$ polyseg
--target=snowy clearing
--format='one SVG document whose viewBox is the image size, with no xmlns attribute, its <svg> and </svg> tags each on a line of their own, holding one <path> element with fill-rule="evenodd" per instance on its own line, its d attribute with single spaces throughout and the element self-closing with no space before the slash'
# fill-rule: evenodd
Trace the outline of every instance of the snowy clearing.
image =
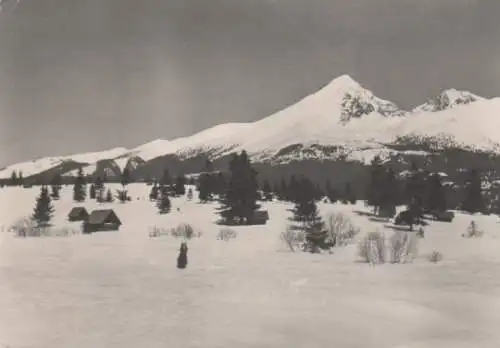
<svg viewBox="0 0 500 348">
<path fill-rule="evenodd" d="M 418 257 L 411 263 L 372 265 L 359 262 L 357 243 L 335 248 L 333 254 L 292 253 L 280 242 L 280 234 L 286 230 L 289 205 L 281 202 L 263 203 L 271 218 L 265 226 L 230 227 L 238 234 L 229 240 L 217 240 L 221 227 L 214 224 L 216 203 L 202 204 L 182 198 L 172 198 L 172 213 L 159 215 L 155 206 L 147 199 L 150 187 L 140 184 L 133 184 L 128 187 L 133 200 L 125 205 L 118 202 L 100 204 L 89 200 L 81 205 L 90 210 L 99 207 L 113 207 L 123 224 L 119 231 L 63 237 L 18 238 L 6 230 L 18 219 L 31 214 L 39 188 L 4 188 L 0 192 L 0 347 L 21 348 L 204 347 L 293 347 L 450 348 L 500 346 L 500 227 L 498 217 L 457 214 L 453 223 L 432 222 L 425 229 L 425 238 L 420 240 Z M 176 269 L 176 259 L 181 240 L 170 236 L 150 238 L 149 233 L 153 226 L 169 230 L 181 223 L 189 223 L 203 234 L 189 241 L 188 268 L 181 270 Z M 341 211 L 348 215 L 361 231 L 356 240 L 377 229 L 389 236 L 395 232 L 384 225 L 354 212 L 368 210 L 360 203 L 355 206 L 319 204 L 323 214 Z M 66 186 L 61 191 L 62 199 L 53 203 L 56 210 L 55 227 L 79 228 L 79 224 L 65 221 L 67 213 L 77 204 L 71 201 L 72 186 Z M 482 238 L 462 238 L 472 218 L 484 232 Z M 442 261 L 435 263 L 428 261 L 434 250 L 443 254 Z"/>
</svg>

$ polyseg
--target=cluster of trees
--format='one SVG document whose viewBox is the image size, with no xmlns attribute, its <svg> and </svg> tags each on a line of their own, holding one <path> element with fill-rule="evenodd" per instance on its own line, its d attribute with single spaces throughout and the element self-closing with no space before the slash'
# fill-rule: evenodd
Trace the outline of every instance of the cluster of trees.
<svg viewBox="0 0 500 348">
<path fill-rule="evenodd" d="M 327 181 L 323 189 L 318 183 L 314 184 L 303 175 L 299 176 L 291 175 L 288 183 L 283 177 L 280 183 L 275 183 L 272 187 L 268 179 L 264 180 L 261 187 L 262 195 L 262 199 L 265 201 L 270 201 L 275 197 L 280 200 L 284 201 L 293 202 L 297 191 L 304 189 L 300 182 L 305 178 L 311 183 L 307 188 L 312 194 L 315 200 L 318 201 L 326 197 L 332 203 L 339 201 L 345 204 L 355 204 L 357 200 L 357 196 L 355 191 L 350 183 L 345 183 L 342 190 L 337 189 L 332 187 L 330 181 Z"/>
<path fill-rule="evenodd" d="M 378 215 L 392 215 L 397 205 L 406 205 L 409 211 L 415 216 L 421 216 L 425 213 L 434 212 L 443 212 L 450 208 L 462 209 L 470 213 L 483 212 L 485 207 L 481 184 L 481 177 L 478 171 L 474 169 L 468 171 L 460 190 L 458 206 L 451 206 L 448 197 L 452 189 L 443 182 L 443 177 L 438 173 L 431 173 L 418 167 L 415 162 L 411 163 L 407 178 L 399 178 L 392 168 L 382 163 L 380 157 L 376 157 L 371 161 L 370 178 L 366 190 L 366 203 L 374 208 L 374 213 Z"/>
<path fill-rule="evenodd" d="M 157 182 L 154 182 L 149 195 L 150 200 L 155 201 L 160 214 L 165 214 L 170 212 L 171 206 L 171 202 L 169 197 L 182 196 L 186 194 L 186 189 L 185 189 L 187 181 L 186 177 L 183 175 L 178 176 L 174 181 L 167 168 L 165 169 L 161 179 Z"/>
</svg>

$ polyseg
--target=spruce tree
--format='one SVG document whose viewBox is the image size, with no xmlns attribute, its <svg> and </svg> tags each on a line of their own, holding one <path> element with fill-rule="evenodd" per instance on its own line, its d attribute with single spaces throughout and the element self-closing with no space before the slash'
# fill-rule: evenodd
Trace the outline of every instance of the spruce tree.
<svg viewBox="0 0 500 348">
<path fill-rule="evenodd" d="M 399 188 L 395 172 L 392 168 L 385 169 L 379 173 L 378 182 L 379 180 L 380 189 L 377 193 L 378 207 L 378 213 L 382 210 L 390 215 L 394 215 L 396 211 L 396 207 L 399 199 Z"/>
<path fill-rule="evenodd" d="M 482 195 L 481 178 L 479 172 L 475 169 L 473 169 L 468 172 L 468 176 L 464 190 L 464 200 L 462 204 L 462 209 L 470 213 L 482 212 L 484 209 L 484 204 Z"/>
<path fill-rule="evenodd" d="M 36 221 L 38 227 L 44 227 L 49 226 L 51 221 L 54 210 L 48 190 L 47 186 L 42 186 L 41 189 L 40 194 L 37 198 L 36 203 L 32 217 L 32 220 Z"/>
<path fill-rule="evenodd" d="M 75 179 L 73 190 L 73 200 L 77 202 L 81 202 L 85 201 L 86 195 L 86 182 L 84 177 L 82 168 L 81 167 L 78 171 L 77 177 Z"/>
<path fill-rule="evenodd" d="M 160 188 L 160 192 L 159 197 L 157 201 L 157 207 L 159 211 L 159 214 L 166 214 L 170 212 L 171 207 L 171 203 L 170 201 L 168 188 L 165 186 L 161 186 Z"/>
<path fill-rule="evenodd" d="M 185 176 L 181 175 L 176 178 L 175 188 L 174 186 L 175 193 L 177 196 L 181 196 L 185 195 L 186 192 L 185 187 L 186 183 L 186 179 Z"/>
<path fill-rule="evenodd" d="M 22 171 L 19 171 L 17 181 L 17 185 L 22 186 L 24 184 L 24 180 L 23 173 Z"/>
<path fill-rule="evenodd" d="M 10 179 L 9 185 L 14 186 L 16 186 L 18 183 L 18 177 L 16 171 L 14 171 L 16 170 L 12 171 Z"/>
<path fill-rule="evenodd" d="M 284 177 L 281 179 L 279 191 L 279 196 L 281 200 L 289 200 L 288 191 L 288 186 L 286 181 Z"/>
<path fill-rule="evenodd" d="M 206 202 L 212 199 L 212 193 L 210 185 L 211 180 L 210 179 L 210 174 L 204 173 L 200 175 L 199 180 L 198 188 L 199 194 L 199 198 L 200 202 Z"/>
<path fill-rule="evenodd" d="M 298 187 L 299 185 L 295 175 L 293 173 L 290 178 L 290 179 L 287 191 L 287 198 L 290 202 L 294 203 L 296 202 L 296 198 L 297 192 L 300 188 Z"/>
<path fill-rule="evenodd" d="M 214 177 L 214 182 L 213 191 L 220 196 L 225 194 L 227 186 L 227 182 L 225 177 L 223 173 L 221 172 L 220 172 L 215 176 Z"/>
<path fill-rule="evenodd" d="M 426 193 L 425 210 L 433 212 L 442 212 L 446 211 L 447 207 L 446 197 L 440 174 L 434 173 L 428 177 L 426 188 L 427 188 Z"/>
<path fill-rule="evenodd" d="M 51 197 L 56 200 L 58 200 L 60 197 L 60 191 L 62 184 L 62 178 L 60 174 L 56 174 L 51 180 Z"/>
<path fill-rule="evenodd" d="M 51 192 L 50 196 L 55 200 L 58 200 L 60 197 L 60 187 L 56 185 L 51 185 Z"/>
<path fill-rule="evenodd" d="M 314 192 L 315 193 L 315 197 L 316 201 L 318 201 L 322 199 L 325 195 L 324 191 L 322 189 L 319 184 L 316 184 Z"/>
<path fill-rule="evenodd" d="M 292 210 L 293 214 L 292 220 L 298 224 L 297 228 L 304 231 L 306 235 L 306 242 L 304 245 L 304 250 L 313 253 L 319 252 L 321 249 L 325 250 L 334 245 L 328 239 L 328 235 L 324 223 L 319 215 L 315 200 L 314 190 L 314 186 L 306 177 L 301 177 L 301 179 L 295 182 L 295 208 Z"/>
<path fill-rule="evenodd" d="M 378 215 L 382 204 L 383 204 L 383 200 L 382 196 L 386 188 L 384 184 L 385 176 L 385 169 L 379 156 L 375 156 L 371 162 L 370 173 L 370 180 L 368 185 L 366 194 L 367 198 L 367 204 L 373 207 L 374 213 L 376 215 Z"/>
<path fill-rule="evenodd" d="M 280 188 L 279 184 L 276 181 L 273 185 L 272 189 L 272 193 L 274 193 L 275 197 L 278 197 L 276 198 L 281 199 L 281 195 Z"/>
<path fill-rule="evenodd" d="M 251 219 L 255 211 L 260 207 L 257 203 L 258 197 L 258 192 L 257 171 L 253 168 L 246 152 L 244 150 L 239 155 L 234 153 L 229 165 L 230 177 L 227 192 L 221 203 L 220 216 L 226 221 L 241 224 L 248 223 Z"/>
<path fill-rule="evenodd" d="M 101 176 L 97 176 L 95 180 L 94 186 L 94 190 L 95 190 L 94 196 L 97 202 L 101 203 L 105 201 L 105 193 L 104 178 Z"/>
<path fill-rule="evenodd" d="M 96 199 L 96 188 L 94 183 L 93 182 L 90 186 L 89 193 L 89 198 L 92 199 Z"/>
<path fill-rule="evenodd" d="M 154 183 L 152 187 L 149 195 L 149 199 L 152 200 L 156 201 L 158 199 L 159 193 L 159 187 L 157 183 Z"/>
<path fill-rule="evenodd" d="M 109 203 L 113 202 L 114 200 L 113 194 L 112 193 L 110 189 L 108 189 L 106 194 L 105 201 Z"/>
<path fill-rule="evenodd" d="M 352 188 L 351 183 L 346 183 L 344 187 L 344 191 L 342 201 L 343 204 L 355 204 L 357 200 L 354 190 Z"/>
<path fill-rule="evenodd" d="M 417 168 L 416 162 L 412 162 L 411 167 L 412 170 L 410 176 L 407 180 L 405 192 L 405 199 L 407 208 L 412 214 L 414 218 L 420 218 L 424 212 L 424 203 L 426 190 L 425 188 L 426 184 L 426 180 L 425 173 Z"/>
<path fill-rule="evenodd" d="M 160 186 L 165 186 L 170 187 L 172 184 L 172 178 L 168 170 L 169 169 L 165 169 L 162 176 L 160 180 Z"/>
<path fill-rule="evenodd" d="M 273 197 L 272 193 L 271 186 L 268 180 L 266 180 L 268 179 L 264 180 L 262 188 L 263 193 L 263 197 L 265 201 L 272 201 Z"/>
<path fill-rule="evenodd" d="M 131 178 L 129 166 L 125 166 L 121 175 L 120 181 L 121 185 L 125 187 L 126 186 L 131 182 Z"/>
</svg>

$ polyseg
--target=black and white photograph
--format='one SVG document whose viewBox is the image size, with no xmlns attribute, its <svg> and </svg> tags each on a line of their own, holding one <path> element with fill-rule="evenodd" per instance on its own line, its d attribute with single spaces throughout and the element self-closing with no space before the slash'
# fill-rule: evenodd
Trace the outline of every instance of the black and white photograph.
<svg viewBox="0 0 500 348">
<path fill-rule="evenodd" d="M 500 1 L 476 0 L 0 0 L 0 348 L 500 348 Z"/>
</svg>

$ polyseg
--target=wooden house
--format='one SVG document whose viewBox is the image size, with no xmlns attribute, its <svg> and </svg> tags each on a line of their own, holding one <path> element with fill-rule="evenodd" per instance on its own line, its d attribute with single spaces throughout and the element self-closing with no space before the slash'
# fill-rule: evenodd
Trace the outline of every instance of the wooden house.
<svg viewBox="0 0 500 348">
<path fill-rule="evenodd" d="M 118 231 L 122 223 L 116 214 L 113 209 L 103 209 L 101 210 L 95 210 L 91 212 L 87 220 L 83 224 L 83 229 L 84 233 L 90 233 L 100 231 Z"/>
<path fill-rule="evenodd" d="M 264 210 L 258 210 L 256 211 L 255 211 L 253 216 L 249 219 L 248 224 L 257 225 L 265 225 L 269 219 L 269 215 L 268 211 Z"/>
<path fill-rule="evenodd" d="M 88 220 L 89 215 L 87 211 L 84 207 L 75 207 L 69 212 L 68 216 L 68 220 L 71 221 L 85 221 L 87 218 Z"/>
</svg>

